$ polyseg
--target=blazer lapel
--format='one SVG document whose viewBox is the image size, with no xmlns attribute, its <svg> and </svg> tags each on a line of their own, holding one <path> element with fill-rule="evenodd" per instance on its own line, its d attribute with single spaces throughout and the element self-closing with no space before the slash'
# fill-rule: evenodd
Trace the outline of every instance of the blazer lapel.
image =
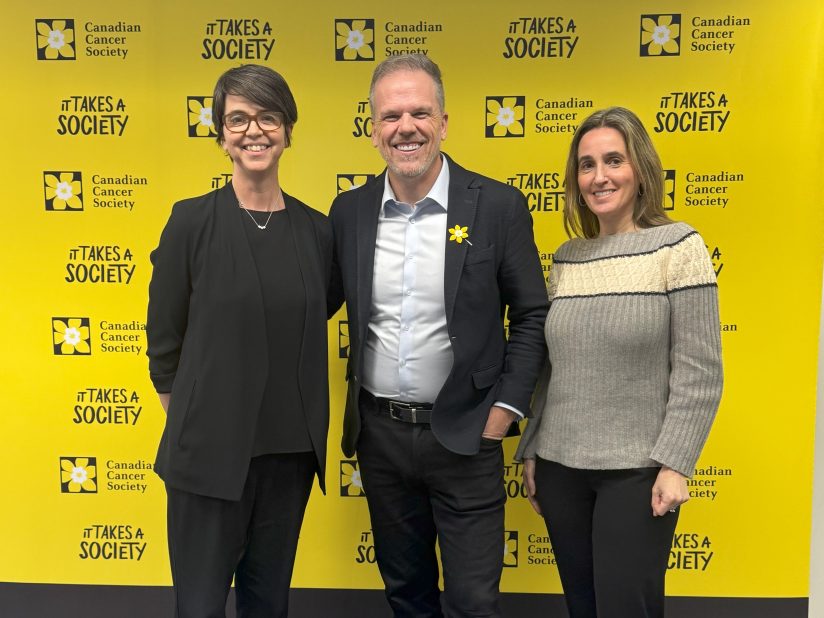
<svg viewBox="0 0 824 618">
<path fill-rule="evenodd" d="M 472 243 L 474 225 L 478 200 L 480 191 L 480 186 L 474 176 L 456 164 L 448 158 L 450 176 L 449 199 L 447 214 L 447 239 L 445 247 L 444 286 L 444 298 L 447 323 L 451 322 L 454 309 L 458 286 L 466 255 L 469 246 L 468 242 Z M 449 231 L 457 228 L 466 228 L 465 234 L 469 236 L 467 241 L 448 240 L 454 234 Z"/>
<path fill-rule="evenodd" d="M 357 205 L 357 293 L 358 305 L 357 316 L 359 329 L 358 338 L 361 342 L 365 341 L 365 336 L 370 314 L 378 218 L 380 211 L 386 171 L 375 179 L 372 184 L 372 190 L 364 192 Z"/>
<path fill-rule="evenodd" d="M 320 254 L 314 229 L 310 216 L 296 200 L 284 192 L 284 199 L 289 218 L 291 234 L 294 242 L 297 261 L 307 296 L 307 319 L 308 317 L 308 308 L 319 300 L 308 296 L 317 289 L 323 289 L 324 279 L 320 262 L 317 258 Z"/>
<path fill-rule="evenodd" d="M 249 244 L 243 226 L 243 219 L 238 215 L 239 205 L 232 184 L 228 183 L 220 189 L 217 195 L 216 213 L 218 230 L 224 236 L 226 243 L 226 250 L 230 252 L 229 258 L 235 261 L 234 267 L 237 275 L 253 273 L 257 283 L 257 272 Z"/>
<path fill-rule="evenodd" d="M 220 249 L 225 255 L 224 261 L 229 269 L 227 276 L 231 278 L 221 284 L 240 290 L 248 298 L 256 300 L 254 306 L 249 306 L 245 319 L 254 320 L 262 333 L 265 328 L 265 320 L 262 291 L 260 285 L 257 267 L 244 228 L 244 222 L 240 215 L 238 201 L 232 185 L 229 183 L 220 189 L 217 196 L 216 214 L 217 229 L 226 242 Z"/>
</svg>

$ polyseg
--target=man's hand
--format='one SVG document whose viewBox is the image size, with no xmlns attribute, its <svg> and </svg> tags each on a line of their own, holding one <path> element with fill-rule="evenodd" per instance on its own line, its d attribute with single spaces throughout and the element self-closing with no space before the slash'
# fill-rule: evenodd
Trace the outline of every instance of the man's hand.
<svg viewBox="0 0 824 618">
<path fill-rule="evenodd" d="M 517 416 L 515 413 L 508 409 L 493 405 L 490 410 L 487 422 L 481 437 L 496 440 L 501 440 L 505 437 L 510 426 Z"/>
</svg>

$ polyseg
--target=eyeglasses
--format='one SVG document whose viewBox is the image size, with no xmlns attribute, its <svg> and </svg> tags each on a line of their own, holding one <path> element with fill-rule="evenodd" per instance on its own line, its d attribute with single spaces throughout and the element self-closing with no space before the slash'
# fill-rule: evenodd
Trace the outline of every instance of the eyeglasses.
<svg viewBox="0 0 824 618">
<path fill-rule="evenodd" d="M 233 112 L 224 116 L 223 119 L 224 126 L 231 132 L 238 133 L 243 133 L 248 130 L 251 122 L 254 120 L 262 131 L 273 131 L 283 127 L 283 117 L 281 113 L 265 111 L 258 114 L 250 115 L 244 112 Z"/>
</svg>

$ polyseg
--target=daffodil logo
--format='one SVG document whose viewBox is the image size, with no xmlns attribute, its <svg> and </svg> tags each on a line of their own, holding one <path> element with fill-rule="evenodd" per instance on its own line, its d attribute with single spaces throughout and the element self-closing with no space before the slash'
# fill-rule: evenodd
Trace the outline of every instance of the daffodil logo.
<svg viewBox="0 0 824 618">
<path fill-rule="evenodd" d="M 217 133 L 215 127 L 212 116 L 212 111 L 213 97 L 197 96 L 187 96 L 188 116 L 188 137 L 216 137 Z"/>
<path fill-rule="evenodd" d="M 375 178 L 375 174 L 337 174 L 337 193 L 339 194 L 349 190 L 356 189 L 365 184 L 369 181 Z"/>
<path fill-rule="evenodd" d="M 361 478 L 357 460 L 340 460 L 340 493 L 341 497 L 364 497 L 365 493 Z"/>
<path fill-rule="evenodd" d="M 518 559 L 519 549 L 518 545 L 519 541 L 519 535 L 518 531 L 505 531 L 505 540 L 504 547 L 503 566 L 506 567 L 513 568 L 518 566 Z"/>
<path fill-rule="evenodd" d="M 96 476 L 96 457 L 60 457 L 61 493 L 97 493 Z"/>
<path fill-rule="evenodd" d="M 661 56 L 680 56 L 680 36 L 681 14 L 662 14 L 660 15 L 641 15 L 640 57 Z"/>
<path fill-rule="evenodd" d="M 74 19 L 35 19 L 36 32 L 37 60 L 76 60 L 74 32 Z"/>
<path fill-rule="evenodd" d="M 44 171 L 43 176 L 43 181 L 45 196 L 45 211 L 83 211 L 82 190 L 82 173 L 77 171 Z"/>
<path fill-rule="evenodd" d="M 374 44 L 374 19 L 335 19 L 335 57 L 336 61 L 371 61 L 375 59 Z"/>
<path fill-rule="evenodd" d="M 338 334 L 339 358 L 348 358 L 350 345 L 349 334 L 349 325 L 348 321 L 342 320 L 338 322 Z"/>
<path fill-rule="evenodd" d="M 485 134 L 486 138 L 515 137 L 524 137 L 525 96 L 511 96 L 507 97 L 495 96 L 487 96 L 486 101 L 486 129 Z"/>
<path fill-rule="evenodd" d="M 664 204 L 663 206 L 664 210 L 675 210 L 676 183 L 676 170 L 672 169 L 666 169 L 664 172 Z"/>
<path fill-rule="evenodd" d="M 472 244 L 469 240 L 469 236 L 467 231 L 468 227 L 466 226 L 461 226 L 456 224 L 456 225 L 448 230 L 450 235 L 449 240 L 460 244 L 464 242 L 471 246 Z"/>
<path fill-rule="evenodd" d="M 90 322 L 88 317 L 78 318 L 57 317 L 52 318 L 53 340 L 53 347 L 54 355 L 91 355 L 90 338 Z"/>
</svg>

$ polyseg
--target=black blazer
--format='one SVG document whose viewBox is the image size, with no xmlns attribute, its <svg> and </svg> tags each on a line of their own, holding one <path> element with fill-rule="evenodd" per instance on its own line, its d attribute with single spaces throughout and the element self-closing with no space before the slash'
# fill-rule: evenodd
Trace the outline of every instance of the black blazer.
<svg viewBox="0 0 824 618">
<path fill-rule="evenodd" d="M 468 455 L 477 453 L 491 405 L 497 400 L 508 404 L 528 415 L 531 394 L 546 351 L 543 329 L 548 307 L 546 288 L 532 230 L 532 220 L 523 195 L 512 187 L 463 169 L 447 157 L 450 175 L 449 196 L 445 234 L 455 225 L 466 226 L 470 243 L 446 241 L 444 292 L 447 325 L 454 356 L 453 367 L 434 404 L 431 428 L 438 440 L 451 451 Z M 370 314 L 376 233 L 386 172 L 362 187 L 338 195 L 330 210 L 335 246 L 332 282 L 329 295 L 331 310 L 345 298 L 349 323 L 350 355 L 347 369 L 348 389 L 342 443 L 344 453 L 350 457 L 356 449 L 360 425 L 358 402 L 363 364 L 362 356 Z M 508 307 L 509 339 L 505 334 L 504 317 Z"/>
<path fill-rule="evenodd" d="M 277 351 L 267 349 L 263 299 L 256 268 L 231 183 L 206 195 L 176 203 L 151 258 L 154 268 L 149 289 L 147 333 L 150 376 L 158 393 L 172 392 L 167 419 L 154 468 L 168 485 L 191 493 L 233 500 L 240 499 L 250 462 L 256 425 L 268 374 L 269 356 Z M 306 293 L 306 311 L 299 367 L 299 388 L 316 457 L 320 487 L 324 488 L 328 409 L 326 294 L 331 264 L 332 239 L 328 218 L 284 193 Z"/>
</svg>

